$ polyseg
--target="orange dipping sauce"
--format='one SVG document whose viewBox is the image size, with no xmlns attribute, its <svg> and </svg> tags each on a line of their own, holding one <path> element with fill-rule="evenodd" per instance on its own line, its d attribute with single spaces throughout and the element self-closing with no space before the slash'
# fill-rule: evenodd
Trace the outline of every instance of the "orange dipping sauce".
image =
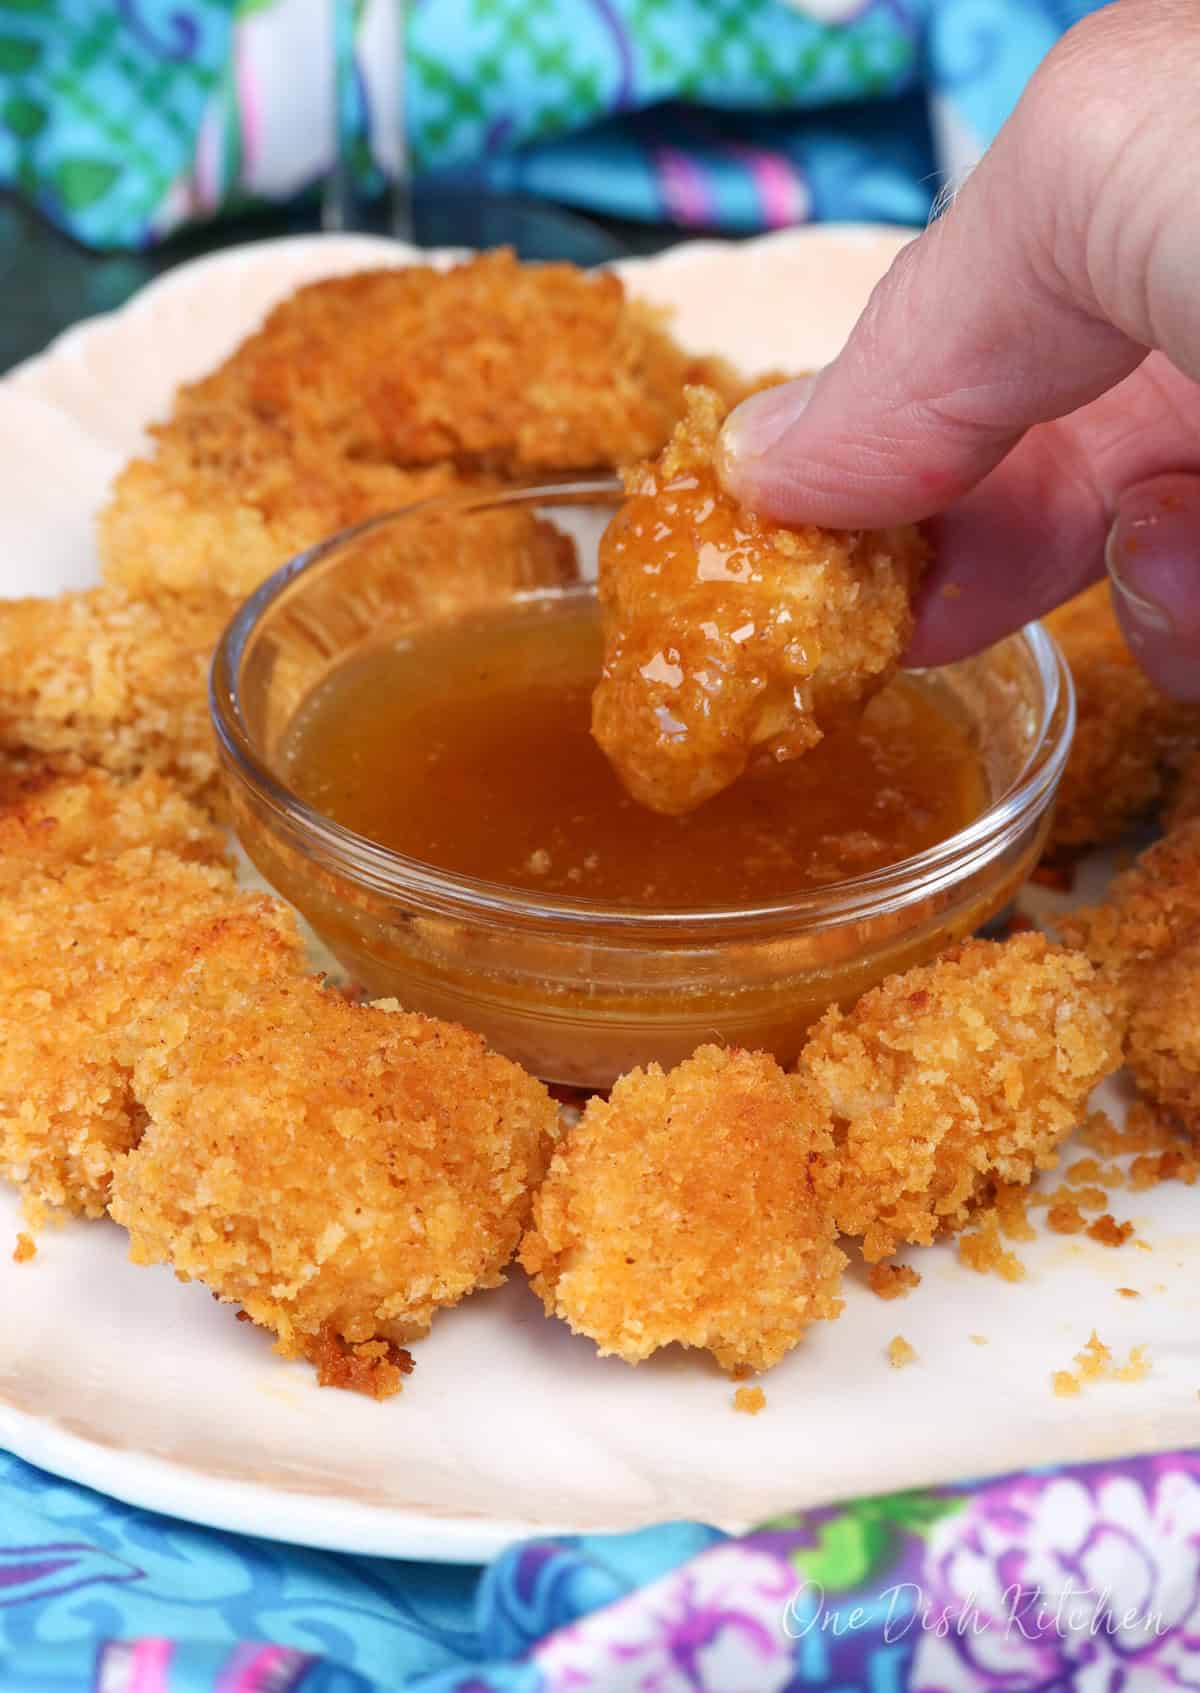
<svg viewBox="0 0 1200 1693">
<path fill-rule="evenodd" d="M 978 816 L 988 802 L 987 784 L 971 727 L 933 678 L 897 676 L 866 708 L 793 763 L 764 763 L 693 813 L 673 818 L 651 812 L 630 798 L 589 733 L 591 695 L 601 668 L 601 631 L 594 601 L 527 600 L 357 654 L 343 663 L 308 697 L 288 731 L 282 757 L 287 780 L 304 800 L 356 833 L 433 867 L 533 892 L 580 897 L 628 909 L 676 909 L 769 904 L 898 862 L 946 839 Z"/>
</svg>

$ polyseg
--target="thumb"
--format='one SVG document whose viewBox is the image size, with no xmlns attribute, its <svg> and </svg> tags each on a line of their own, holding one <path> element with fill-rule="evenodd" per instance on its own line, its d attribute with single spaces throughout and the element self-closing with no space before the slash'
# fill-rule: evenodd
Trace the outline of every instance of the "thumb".
<svg viewBox="0 0 1200 1693">
<path fill-rule="evenodd" d="M 1116 612 L 1127 639 L 1142 668 L 1167 693 L 1181 700 L 1200 701 L 1200 474 L 1160 475 L 1122 492 L 1105 551 Z"/>
<path fill-rule="evenodd" d="M 1200 38 L 1193 0 L 1125 0 L 1099 11 L 1069 33 L 1041 67 L 1010 120 L 944 217 L 904 251 L 876 290 L 841 355 L 808 389 L 787 385 L 755 395 L 730 415 L 723 439 L 722 478 L 736 498 L 780 520 L 859 528 L 915 520 L 945 508 L 991 471 L 1030 426 L 1081 408 L 1127 376 L 1157 346 L 1186 374 L 1200 376 L 1200 225 L 1187 209 L 1200 193 Z"/>
</svg>

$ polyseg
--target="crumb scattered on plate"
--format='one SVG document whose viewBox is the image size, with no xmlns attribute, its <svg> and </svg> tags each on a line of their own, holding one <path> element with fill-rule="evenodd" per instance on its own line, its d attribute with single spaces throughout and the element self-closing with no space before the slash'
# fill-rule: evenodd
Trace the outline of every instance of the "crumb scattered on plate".
<svg viewBox="0 0 1200 1693">
<path fill-rule="evenodd" d="M 19 1264 L 29 1262 L 35 1258 L 37 1251 L 36 1243 L 30 1235 L 24 1232 L 19 1232 L 16 1237 L 16 1241 L 11 1260 Z"/>
<path fill-rule="evenodd" d="M 760 1387 L 753 1387 L 739 1387 L 734 1394 L 733 1403 L 735 1410 L 753 1416 L 759 1414 L 766 1406 L 766 1395 Z"/>
<path fill-rule="evenodd" d="M 908 1341 L 901 1335 L 896 1335 L 890 1342 L 887 1348 L 887 1355 L 890 1365 L 894 1368 L 898 1369 L 908 1366 L 917 1360 L 917 1353 Z"/>
</svg>

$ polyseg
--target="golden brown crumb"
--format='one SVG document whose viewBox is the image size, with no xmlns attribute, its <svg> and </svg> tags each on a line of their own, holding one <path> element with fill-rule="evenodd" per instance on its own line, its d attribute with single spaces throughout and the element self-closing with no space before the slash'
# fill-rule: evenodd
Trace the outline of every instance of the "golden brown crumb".
<svg viewBox="0 0 1200 1693">
<path fill-rule="evenodd" d="M 989 1343 L 987 1337 L 983 1335 L 972 1333 L 968 1337 L 971 1343 L 977 1346 L 987 1345 Z"/>
<path fill-rule="evenodd" d="M 956 1256 L 960 1262 L 979 1273 L 995 1273 L 1008 1282 L 1019 1282 L 1025 1278 L 1025 1267 L 1021 1260 L 1002 1244 L 998 1216 L 990 1209 L 977 1214 L 972 1226 L 959 1237 Z"/>
<path fill-rule="evenodd" d="M 1052 1231 L 1060 1234 L 1071 1235 L 1082 1232 L 1086 1226 L 1086 1219 L 1075 1204 L 1058 1203 L 1051 1206 L 1047 1213 L 1047 1225 Z"/>
<path fill-rule="evenodd" d="M 1079 1369 L 1081 1379 L 1085 1381 L 1099 1379 L 1108 1373 L 1112 1362 L 1111 1350 L 1100 1339 L 1094 1329 L 1083 1350 L 1076 1355 L 1075 1362 Z"/>
<path fill-rule="evenodd" d="M 19 1264 L 29 1262 L 35 1258 L 37 1251 L 36 1243 L 30 1235 L 24 1232 L 18 1232 L 14 1249 L 12 1255 L 12 1260 Z"/>
<path fill-rule="evenodd" d="M 759 1414 L 766 1406 L 766 1397 L 764 1391 L 759 1387 L 739 1387 L 735 1392 L 733 1399 L 734 1409 L 753 1416 Z"/>
<path fill-rule="evenodd" d="M 849 1014 L 833 1008 L 818 1025 L 801 1055 L 800 1068 L 814 1079 L 833 1111 L 836 1156 L 821 1172 L 842 1232 L 860 1237 L 869 1263 L 890 1255 L 902 1243 L 927 1244 L 943 1231 L 962 1229 L 973 1206 L 997 1183 L 1027 1185 L 1036 1171 L 1054 1165 L 1059 1145 L 1082 1118 L 1090 1089 L 1117 1064 L 1119 1036 L 1116 991 L 1076 953 L 1050 945 L 1043 935 L 1025 934 L 1002 943 L 971 941 L 870 991 Z"/>
<path fill-rule="evenodd" d="M 908 1366 L 917 1360 L 917 1352 L 903 1336 L 897 1334 L 889 1343 L 887 1350 L 888 1361 L 892 1367 L 898 1369 Z"/>
<path fill-rule="evenodd" d="M 868 1279 L 870 1289 L 881 1299 L 891 1301 L 905 1296 L 921 1282 L 921 1276 L 917 1271 L 906 1265 L 891 1263 L 877 1263 L 870 1268 Z"/>
<path fill-rule="evenodd" d="M 0 1173 L 23 1188 L 28 1199 L 92 1216 L 103 1214 L 116 1161 L 137 1141 L 143 1119 L 129 1086 L 128 1034 L 149 983 L 185 960 L 187 926 L 239 914 L 252 929 L 248 949 L 266 956 L 277 950 L 298 969 L 303 950 L 292 914 L 276 900 L 239 892 L 226 866 L 180 860 L 175 854 L 147 845 L 132 847 L 112 858 L 69 866 L 56 877 L 29 878 L 14 898 L 0 902 L 0 1002 L 4 1007 L 4 1038 L 0 1045 Z M 157 822 L 153 811 L 145 813 L 149 829 Z"/>
<path fill-rule="evenodd" d="M 110 586 L 55 597 L 0 602 L 0 755 L 36 755 L 65 769 L 94 764 L 124 778 L 155 770 L 198 796 L 210 796 L 217 785 L 217 760 L 207 707 L 207 673 L 214 646 L 234 606 L 226 595 L 207 590 L 142 600 Z"/>
<path fill-rule="evenodd" d="M 1140 1293 L 1135 1289 L 1123 1286 L 1116 1289 L 1117 1294 L 1122 1297 L 1128 1299 L 1135 1299 L 1141 1297 Z"/>
<path fill-rule="evenodd" d="M 1125 1044 L 1126 1058 L 1139 1088 L 1150 1101 L 1171 1110 L 1191 1133 L 1200 1130 L 1200 1026 L 1194 1011 L 1197 986 L 1200 981 L 1200 820 L 1184 823 L 1147 850 L 1132 867 L 1117 878 L 1101 906 L 1071 914 L 1061 925 L 1065 938 L 1103 967 L 1128 995 L 1130 1008 Z"/>
<path fill-rule="evenodd" d="M 500 250 L 444 270 L 423 266 L 385 269 L 317 282 L 294 293 L 213 374 L 179 391 L 171 420 L 157 428 L 154 457 L 136 461 L 121 475 L 99 528 L 106 578 L 142 590 L 156 582 L 177 586 L 219 581 L 243 593 L 294 553 L 340 528 L 468 483 L 484 485 L 557 471 L 610 468 L 661 448 L 680 412 L 682 389 L 694 362 L 669 339 L 652 310 L 627 300 L 619 278 L 559 265 L 522 265 Z"/>
<path fill-rule="evenodd" d="M 1077 727 L 1068 765 L 1059 790 L 1052 840 L 1055 845 L 1080 846 L 1111 840 L 1164 800 L 1179 769 L 1200 742 L 1200 707 L 1172 701 L 1152 684 L 1132 658 L 1113 612 L 1107 583 L 1100 583 L 1049 615 L 1045 623 L 1062 648 L 1073 675 L 1077 697 Z"/>
<path fill-rule="evenodd" d="M 1100 1244 L 1113 1248 L 1121 1247 L 1132 1236 L 1134 1229 L 1133 1223 L 1129 1221 L 1118 1222 L 1110 1213 L 1106 1213 L 1094 1221 L 1087 1229 L 1087 1236 Z"/>
<path fill-rule="evenodd" d="M 996 1187 L 992 1197 L 992 1206 L 1001 1232 L 1008 1240 L 1029 1241 L 1036 1237 L 1036 1231 L 1028 1219 L 1027 1210 L 1028 1196 L 1025 1188 L 1000 1182 Z"/>
<path fill-rule="evenodd" d="M 627 500 L 600 542 L 599 588 L 605 627 L 605 669 L 593 699 L 592 731 L 631 794 L 650 809 L 670 814 L 688 812 L 736 780 L 753 754 L 773 762 L 794 758 L 816 744 L 828 727 L 874 693 L 894 671 L 912 626 L 910 600 L 927 555 L 917 531 L 846 532 L 774 526 L 739 507 L 718 485 L 716 459 L 725 407 L 711 389 L 688 389 L 688 414 L 660 459 L 626 475 Z"/>
<path fill-rule="evenodd" d="M 846 1259 L 836 1246 L 834 1224 L 814 1191 L 809 1161 L 830 1151 L 828 1130 L 807 1086 L 764 1055 L 706 1045 L 668 1074 L 653 1065 L 620 1078 L 607 1102 L 595 1097 L 555 1155 L 535 1202 L 533 1224 L 519 1255 L 548 1311 L 631 1364 L 674 1342 L 710 1350 L 724 1368 L 767 1369 L 797 1343 L 812 1320 L 839 1314 L 838 1288 Z"/>
<path fill-rule="evenodd" d="M 114 1175 L 110 1212 L 129 1232 L 135 1262 L 168 1262 L 183 1279 L 195 1278 L 277 1335 L 284 1356 L 304 1356 L 326 1329 L 352 1346 L 374 1340 L 402 1344 L 426 1331 L 436 1310 L 454 1304 L 475 1288 L 499 1285 L 528 1213 L 530 1188 L 540 1177 L 558 1113 L 543 1086 L 464 1029 L 402 1012 L 389 1003 L 353 1005 L 311 979 L 266 971 L 254 975 L 228 946 L 198 947 L 183 971 L 168 978 L 160 1001 L 147 1000 L 132 1068 L 132 1090 L 146 1117 L 145 1133 Z"/>
<path fill-rule="evenodd" d="M 410 1352 L 388 1341 L 368 1341 L 353 1345 L 347 1343 L 328 1325 L 306 1347 L 305 1356 L 315 1368 L 319 1385 L 355 1392 L 379 1400 L 397 1395 L 402 1391 L 403 1378 L 412 1373 L 414 1362 Z"/>
<path fill-rule="evenodd" d="M 1147 1349 L 1144 1345 L 1131 1348 L 1128 1361 L 1125 1365 L 1118 1367 L 1115 1372 L 1115 1379 L 1124 1382 L 1135 1382 L 1143 1379 L 1150 1373 L 1151 1365 Z"/>
<path fill-rule="evenodd" d="M 1075 1356 L 1076 1374 L 1066 1371 L 1055 1372 L 1052 1377 L 1053 1391 L 1060 1396 L 1077 1396 L 1085 1383 L 1107 1380 L 1123 1382 L 1135 1382 L 1143 1379 L 1150 1373 L 1151 1365 L 1146 1346 L 1133 1346 L 1124 1365 L 1114 1365 L 1113 1355 L 1094 1330 L 1084 1348 Z"/>
</svg>

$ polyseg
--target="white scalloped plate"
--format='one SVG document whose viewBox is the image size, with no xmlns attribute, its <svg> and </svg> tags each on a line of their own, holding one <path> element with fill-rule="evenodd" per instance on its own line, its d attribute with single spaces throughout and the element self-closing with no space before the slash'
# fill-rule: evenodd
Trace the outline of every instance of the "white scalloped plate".
<svg viewBox="0 0 1200 1693">
<path fill-rule="evenodd" d="M 786 1507 L 1009 1467 L 1188 1444 L 1200 1426 L 1200 1249 L 1192 1191 L 1169 1186 L 1117 1202 L 1151 1250 L 1045 1238 L 1022 1250 L 1030 1276 L 1018 1287 L 962 1269 L 946 1247 L 911 1254 L 924 1283 L 905 1303 L 884 1305 L 852 1277 L 843 1319 L 818 1328 L 765 1382 L 768 1408 L 754 1419 L 732 1413 L 730 1383 L 696 1357 L 663 1355 L 633 1372 L 546 1319 L 520 1278 L 439 1318 L 401 1397 L 381 1405 L 317 1388 L 307 1369 L 275 1360 L 264 1337 L 167 1271 L 133 1268 L 115 1226 L 72 1224 L 43 1234 L 35 1261 L 18 1267 L 8 1253 L 20 1222 L 14 1195 L 0 1191 L 0 1439 L 26 1459 L 132 1502 L 206 1523 L 334 1548 L 454 1561 L 482 1559 L 517 1537 L 553 1530 L 618 1530 L 669 1517 L 698 1517 L 735 1530 Z M 0 593 L 52 592 L 96 579 L 90 526 L 109 479 L 180 382 L 212 366 L 282 294 L 316 276 L 414 257 L 382 241 L 346 237 L 291 240 L 234 250 L 179 268 L 117 313 L 79 326 L 0 384 Z M 695 347 L 722 350 L 748 367 L 817 365 L 832 355 L 905 234 L 880 229 L 816 228 L 742 244 L 696 243 L 622 268 L 635 291 L 677 308 L 677 331 Z M 1139 1385 L 1100 1384 L 1072 1402 L 1051 1395 L 1049 1373 L 1067 1365 L 1094 1326 L 1115 1351 L 1148 1344 L 1153 1374 Z M 883 1351 L 898 1330 L 915 1345 L 919 1362 L 900 1373 L 889 1369 Z M 1116 1297 L 1118 1283 L 1140 1289 L 1138 1301 Z"/>
</svg>

